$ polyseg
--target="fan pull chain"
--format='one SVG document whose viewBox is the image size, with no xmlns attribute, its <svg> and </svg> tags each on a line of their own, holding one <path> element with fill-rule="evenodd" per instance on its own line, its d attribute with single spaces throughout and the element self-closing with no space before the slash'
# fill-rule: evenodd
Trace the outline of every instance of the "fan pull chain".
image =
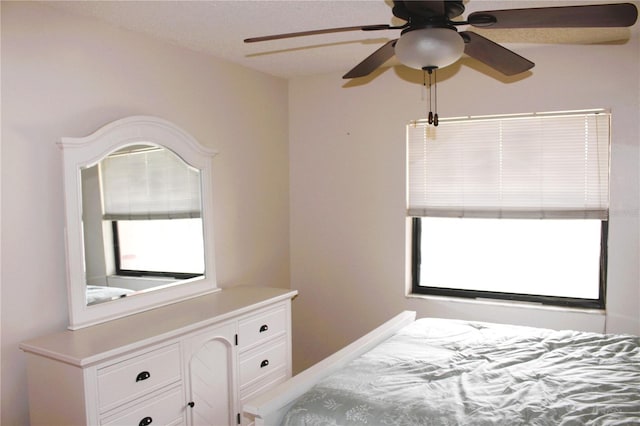
<svg viewBox="0 0 640 426">
<path fill-rule="evenodd" d="M 428 123 L 431 124 L 433 123 L 433 114 L 431 106 L 432 101 L 431 90 L 431 75 L 429 72 L 428 79 L 428 87 L 426 83 L 427 77 L 427 73 L 426 71 L 422 74 L 424 75 L 425 85 L 426 90 L 427 88 L 428 104 Z"/>
<path fill-rule="evenodd" d="M 428 115 L 427 113 L 428 120 L 428 124 L 432 124 L 433 122 L 432 102 L 431 87 L 431 74 L 429 71 L 428 76 L 428 87 L 427 84 L 427 70 L 425 69 L 423 73 L 423 78 L 424 84 L 428 98 Z"/>
<path fill-rule="evenodd" d="M 434 109 L 435 111 L 433 119 L 433 124 L 434 126 L 438 126 L 439 121 L 438 117 L 437 106 L 437 68 L 434 68 Z"/>
<path fill-rule="evenodd" d="M 427 67 L 422 70 L 424 71 L 423 78 L 423 83 L 427 89 L 429 99 L 428 124 L 433 124 L 434 126 L 438 126 L 437 101 L 437 74 L 434 74 L 434 79 L 432 83 L 432 75 L 433 71 L 437 69 L 437 67 Z M 427 73 L 428 75 L 428 89 L 427 86 Z M 433 103 L 434 108 L 432 108 L 432 99 Z M 435 110 L 435 115 L 433 111 L 433 110 Z"/>
</svg>

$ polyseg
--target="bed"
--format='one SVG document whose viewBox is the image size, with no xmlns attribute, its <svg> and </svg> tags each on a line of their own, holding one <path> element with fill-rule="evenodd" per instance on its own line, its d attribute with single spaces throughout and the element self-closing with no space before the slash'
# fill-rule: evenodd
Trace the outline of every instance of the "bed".
<svg viewBox="0 0 640 426">
<path fill-rule="evenodd" d="M 280 424 L 293 426 L 314 425 L 525 425 L 640 424 L 640 338 L 636 336 L 553 330 L 478 322 L 423 318 L 416 321 L 414 312 L 404 312 L 349 346 L 282 384 L 276 389 L 244 405 L 245 413 L 254 418 L 256 425 Z"/>
<path fill-rule="evenodd" d="M 123 288 L 106 286 L 87 285 L 86 292 L 86 301 L 88 306 L 104 302 L 118 299 L 134 293 L 133 290 Z"/>
</svg>

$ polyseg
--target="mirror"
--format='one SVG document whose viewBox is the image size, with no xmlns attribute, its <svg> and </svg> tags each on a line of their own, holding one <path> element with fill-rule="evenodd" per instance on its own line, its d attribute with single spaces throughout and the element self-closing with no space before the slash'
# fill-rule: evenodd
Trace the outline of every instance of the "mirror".
<svg viewBox="0 0 640 426">
<path fill-rule="evenodd" d="M 174 153 L 165 147 L 149 144 L 127 146 L 111 153 L 94 165 L 81 168 L 83 238 L 84 248 L 87 306 L 135 296 L 205 275 L 202 220 L 200 172 L 186 163 Z"/>
<path fill-rule="evenodd" d="M 217 290 L 213 251 L 211 161 L 216 152 L 202 146 L 189 135 L 171 123 L 154 117 L 130 117 L 110 124 L 83 138 L 63 138 L 60 143 L 63 153 L 65 173 L 65 190 L 67 221 L 68 287 L 71 329 L 77 329 Z"/>
</svg>

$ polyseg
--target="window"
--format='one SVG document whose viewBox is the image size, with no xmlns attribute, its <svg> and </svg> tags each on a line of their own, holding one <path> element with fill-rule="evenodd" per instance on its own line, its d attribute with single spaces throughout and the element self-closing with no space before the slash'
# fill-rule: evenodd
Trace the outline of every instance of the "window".
<svg viewBox="0 0 640 426">
<path fill-rule="evenodd" d="M 412 293 L 465 297 L 506 299 L 558 305 L 604 308 L 605 300 L 610 116 L 605 110 L 583 112 L 522 115 L 516 116 L 442 120 L 436 129 L 420 122 L 410 124 L 407 129 L 408 149 L 408 216 L 412 218 Z"/>
<path fill-rule="evenodd" d="M 103 214 L 103 220 L 112 223 L 115 274 L 130 276 L 158 276 L 184 279 L 204 275 L 204 256 L 203 225 L 201 217 L 200 174 L 198 170 L 188 165 L 172 151 L 153 144 L 140 143 L 128 146 L 113 153 L 100 162 L 100 178 Z"/>
</svg>

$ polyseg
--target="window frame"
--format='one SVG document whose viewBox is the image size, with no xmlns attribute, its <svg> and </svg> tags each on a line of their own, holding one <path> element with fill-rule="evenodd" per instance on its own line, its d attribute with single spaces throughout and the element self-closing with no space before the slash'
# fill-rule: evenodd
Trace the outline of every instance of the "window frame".
<svg viewBox="0 0 640 426">
<path fill-rule="evenodd" d="M 421 256 L 421 217 L 411 217 L 411 288 L 412 294 L 462 298 L 467 299 L 487 299 L 517 302 L 533 303 L 545 305 L 575 308 L 596 309 L 605 309 L 606 303 L 607 263 L 608 220 L 601 220 L 600 268 L 599 277 L 599 299 L 590 299 L 528 294 L 524 293 L 512 293 L 489 291 L 455 289 L 443 287 L 425 286 L 420 286 Z"/>
</svg>

